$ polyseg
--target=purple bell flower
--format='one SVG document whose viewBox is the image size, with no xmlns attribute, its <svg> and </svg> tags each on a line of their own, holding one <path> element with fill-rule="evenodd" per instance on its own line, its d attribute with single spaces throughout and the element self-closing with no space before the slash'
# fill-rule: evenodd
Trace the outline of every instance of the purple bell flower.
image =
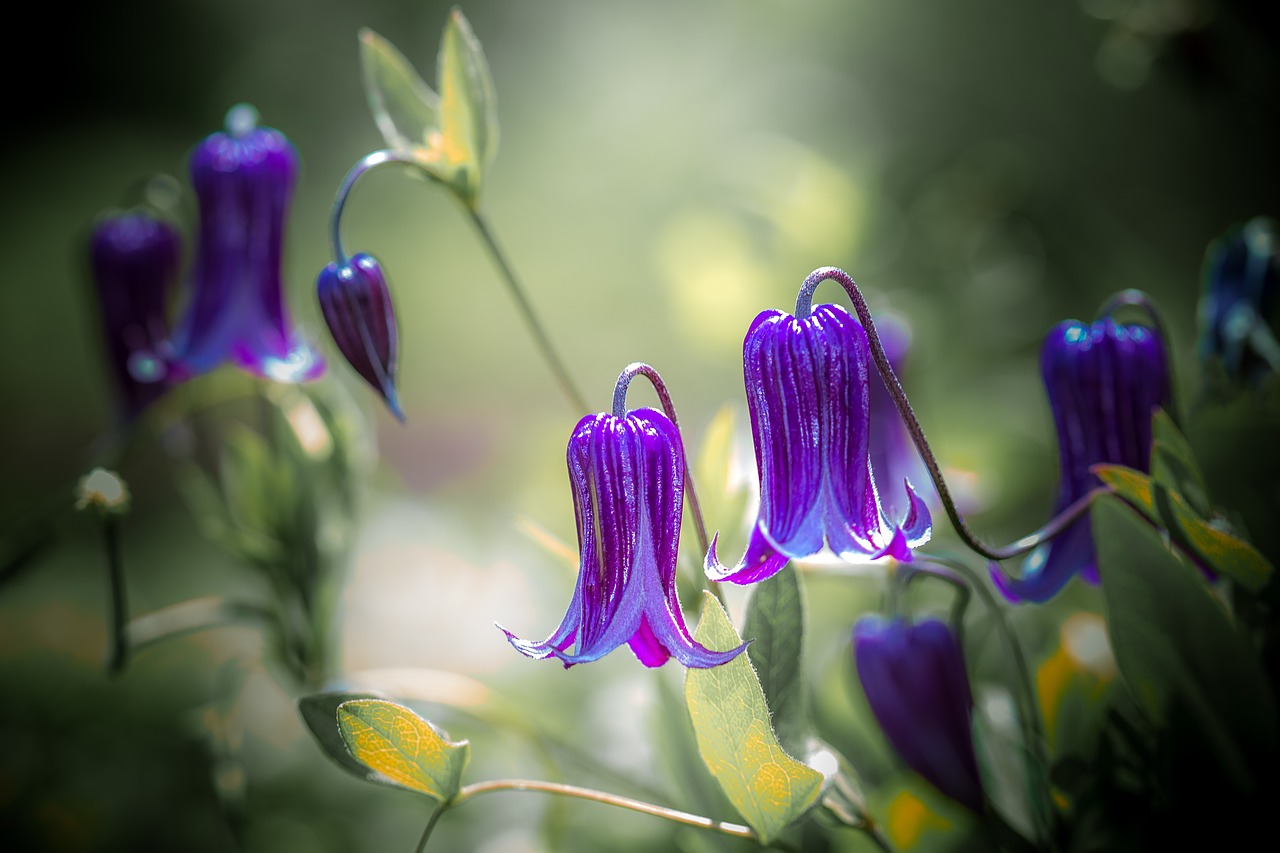
<svg viewBox="0 0 1280 853">
<path fill-rule="evenodd" d="M 711 651 L 695 641 L 686 627 L 676 589 L 676 565 L 684 495 L 685 457 L 679 430 L 668 417 L 657 410 L 643 408 L 619 414 L 623 407 L 615 396 L 615 414 L 590 414 L 579 421 L 568 442 L 567 461 L 574 500 L 581 564 L 572 600 L 559 627 L 545 641 L 524 641 L 502 628 L 513 646 L 527 656 L 540 659 L 555 656 L 567 666 L 594 661 L 626 642 L 645 667 L 658 667 L 672 657 L 686 667 L 707 668 L 727 662 L 741 653 L 747 644 L 726 652 Z M 626 371 L 618 384 L 624 390 L 629 377 Z"/>
<path fill-rule="evenodd" d="M 1274 221 L 1264 217 L 1257 217 L 1230 231 L 1211 244 L 1206 256 L 1203 290 L 1198 307 L 1199 353 L 1202 361 L 1218 360 L 1228 378 L 1235 380 L 1247 378 L 1256 383 L 1270 371 L 1280 370 L 1280 347 L 1268 322 L 1274 319 L 1277 293 L 1280 289 L 1280 238 Z"/>
<path fill-rule="evenodd" d="M 181 323 L 172 340 L 175 358 L 170 368 L 183 377 L 209 372 L 226 360 L 255 375 L 286 383 L 314 379 L 324 371 L 323 358 L 306 342 L 297 337 L 285 309 L 281 267 L 286 215 L 299 161 L 292 143 L 276 129 L 258 128 L 252 108 L 241 105 L 227 113 L 228 132 L 215 132 L 195 147 L 190 159 L 190 172 L 199 207 L 199 230 L 190 297 Z"/>
<path fill-rule="evenodd" d="M 120 400 L 121 418 L 130 422 L 163 394 L 167 388 L 164 343 L 167 333 L 166 310 L 167 296 L 178 278 L 182 238 L 171 224 L 140 210 L 111 213 L 96 224 L 90 237 L 90 261 L 100 306 L 104 340 Z"/>
<path fill-rule="evenodd" d="M 395 381 L 397 362 L 397 325 L 390 294 L 384 274 L 377 260 L 371 255 L 359 253 L 341 264 L 331 262 L 321 272 L 317 281 L 317 293 L 322 312 L 335 342 L 348 363 L 381 395 L 391 412 L 402 422 L 405 418 L 398 402 Z"/>
<path fill-rule="evenodd" d="M 1101 484 L 1088 468 L 1099 463 L 1119 464 L 1144 472 L 1150 472 L 1151 422 L 1155 407 L 1170 405 L 1171 387 L 1162 339 L 1153 329 L 1142 325 L 1121 325 L 1106 317 L 1088 325 L 1076 320 L 1064 321 L 1049 332 L 1041 350 L 1041 369 L 1059 440 L 1061 480 L 1055 515 Z M 990 571 L 996 584 L 1011 601 L 1044 602 L 1053 596 L 1077 573 L 1091 583 L 1099 582 L 1089 514 L 1084 514 L 1054 538 L 1036 547 L 1025 557 L 1018 578 L 1008 577 L 993 563 Z"/>
<path fill-rule="evenodd" d="M 733 568 L 719 564 L 714 539 L 706 560 L 707 575 L 714 580 L 748 584 L 769 578 L 790 559 L 812 556 L 826 545 L 844 559 L 875 559 L 887 555 L 903 561 L 911 560 L 911 549 L 927 541 L 932 533 L 929 509 L 906 480 L 901 481 L 903 513 L 897 521 L 888 518 L 871 464 L 869 367 L 872 363 L 866 331 L 843 307 L 826 303 L 810 310 L 804 290 L 795 317 L 775 309 L 760 313 L 747 331 L 743 349 L 745 383 L 760 482 L 760 509 L 743 559 Z"/>
<path fill-rule="evenodd" d="M 932 484 L 928 471 L 912 439 L 882 378 L 877 371 L 869 371 L 870 413 L 869 450 L 872 470 L 879 481 L 894 484 L 905 480 L 913 485 L 916 494 L 929 505 L 936 507 L 937 494 Z M 876 328 L 888 359 L 895 373 L 901 375 L 906 364 L 911 342 L 911 331 L 905 322 L 891 315 L 875 317 Z M 881 504 L 889 518 L 905 517 L 911 511 L 910 492 L 889 489 L 880 494 Z"/>
<path fill-rule="evenodd" d="M 853 629 L 853 643 L 858 676 L 871 709 L 890 744 L 906 764 L 950 798 L 977 813 L 983 810 L 983 789 L 972 738 L 973 699 L 961 647 L 947 623 L 931 618 L 909 625 L 902 619 L 871 616 L 860 619 Z"/>
</svg>

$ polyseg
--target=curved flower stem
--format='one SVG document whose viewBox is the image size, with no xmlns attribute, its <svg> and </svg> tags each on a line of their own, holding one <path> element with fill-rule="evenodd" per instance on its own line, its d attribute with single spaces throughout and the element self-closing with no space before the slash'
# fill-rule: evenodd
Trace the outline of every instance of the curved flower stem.
<svg viewBox="0 0 1280 853">
<path fill-rule="evenodd" d="M 1144 312 L 1161 340 L 1161 344 L 1169 378 L 1169 414 L 1175 425 L 1181 429 L 1182 423 L 1177 397 L 1176 367 L 1167 328 L 1160 311 L 1150 296 L 1143 291 L 1130 288 L 1110 296 L 1097 311 L 1098 318 L 1110 316 L 1121 307 L 1132 306 L 1138 308 Z"/>
<path fill-rule="evenodd" d="M 921 555 L 922 560 L 911 564 L 915 571 L 927 573 L 954 585 L 960 577 L 981 598 L 998 632 L 1013 674 L 1014 692 L 1020 708 L 1019 718 L 1024 739 L 1036 765 L 1033 793 L 1035 800 L 1032 811 L 1038 838 L 1043 843 L 1051 836 L 1048 821 L 1051 800 L 1048 788 L 1048 760 L 1046 748 L 1046 739 L 1026 657 L 1021 645 L 1008 622 L 1004 610 L 983 580 L 968 566 L 961 561 L 934 555 Z"/>
<path fill-rule="evenodd" d="M 1084 513 L 1093 499 L 1107 490 L 1095 490 L 1069 506 L 1040 528 L 1004 547 L 994 547 L 982 542 L 971 530 L 957 508 L 934 455 L 905 393 L 890 364 L 876 329 L 868 306 L 857 285 L 847 273 L 835 267 L 823 267 L 812 272 L 805 280 L 797 297 L 795 317 L 802 318 L 810 314 L 812 295 L 818 284 L 828 279 L 836 280 L 845 290 L 868 337 L 873 360 L 926 467 L 951 522 L 961 539 L 970 549 L 991 560 L 1004 560 L 1021 555 L 1055 536 Z"/>
<path fill-rule="evenodd" d="M 969 584 L 958 574 L 942 566 L 931 566 L 927 563 L 919 564 L 913 561 L 912 563 L 900 563 L 897 568 L 896 580 L 904 589 L 914 580 L 925 577 L 931 577 L 949 584 L 955 589 L 957 595 L 952 610 L 951 623 L 958 642 L 963 646 L 963 617 L 971 600 L 972 590 Z"/>
<path fill-rule="evenodd" d="M 128 654 L 128 610 L 122 558 L 119 540 L 118 519 L 109 513 L 103 519 L 104 544 L 107 560 L 110 591 L 110 628 L 112 645 L 108 665 L 108 673 L 113 676 L 119 675 L 124 669 Z"/>
<path fill-rule="evenodd" d="M 643 362 L 633 362 L 622 371 L 615 386 L 611 412 L 615 418 L 626 418 L 626 395 L 631 380 L 638 375 L 646 376 L 653 387 L 665 414 L 679 432 L 679 424 L 675 407 L 665 383 L 655 369 Z M 685 472 L 684 479 L 685 493 L 700 549 L 702 554 L 707 554 L 710 548 L 705 524 L 696 492 L 690 465 L 682 443 L 682 450 Z M 718 584 L 701 575 L 707 589 L 713 593 L 720 602 L 724 603 Z"/>
<path fill-rule="evenodd" d="M 591 789 L 571 785 L 534 780 L 502 779 L 477 783 L 463 787 L 449 805 L 456 806 L 480 794 L 498 791 L 533 791 L 588 800 L 651 815 L 685 825 L 716 831 L 726 835 L 758 841 L 758 837 L 752 829 L 746 826 L 714 820 L 709 818 L 633 799 Z"/>
<path fill-rule="evenodd" d="M 426 849 L 428 842 L 433 831 L 440 818 L 448 807 L 445 804 L 441 803 L 436 806 L 431 815 L 415 848 L 415 853 L 423 853 Z"/>
<path fill-rule="evenodd" d="M 590 411 L 585 398 L 574 383 L 534 310 L 512 267 L 501 250 L 487 222 L 479 210 L 464 201 L 463 206 L 479 234 L 518 310 L 541 355 L 572 405 L 580 412 Z M 390 163 L 400 163 L 417 169 L 433 181 L 439 181 L 438 177 L 419 163 L 410 153 L 391 150 L 379 150 L 371 153 L 360 159 L 348 172 L 338 190 L 331 213 L 330 238 L 334 256 L 340 265 L 346 264 L 348 259 L 342 248 L 340 234 L 341 217 L 348 197 L 360 177 L 375 168 Z"/>
</svg>

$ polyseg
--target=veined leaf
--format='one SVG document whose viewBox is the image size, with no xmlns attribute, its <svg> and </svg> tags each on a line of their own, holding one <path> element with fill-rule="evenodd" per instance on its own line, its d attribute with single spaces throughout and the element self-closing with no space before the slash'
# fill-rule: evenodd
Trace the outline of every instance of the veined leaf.
<svg viewBox="0 0 1280 853">
<path fill-rule="evenodd" d="M 438 59 L 437 82 L 440 88 L 440 118 L 442 154 L 445 165 L 454 170 L 450 181 L 469 203 L 474 204 L 479 192 L 483 171 L 496 154 L 498 139 L 496 96 L 488 65 L 479 42 L 461 11 L 455 7 L 451 12 L 443 34 Z"/>
<path fill-rule="evenodd" d="M 363 780 L 395 787 L 399 785 L 355 759 L 347 748 L 338 724 L 338 707 L 346 702 L 358 699 L 379 699 L 378 695 L 367 692 L 350 692 L 340 691 L 309 695 L 298 700 L 298 708 L 305 724 L 326 755 L 349 773 Z"/>
<path fill-rule="evenodd" d="M 1254 759 L 1272 752 L 1277 742 L 1276 708 L 1262 666 L 1254 648 L 1190 565 L 1176 558 L 1165 546 L 1158 534 L 1122 503 L 1107 497 L 1094 503 L 1091 511 L 1111 643 L 1118 668 L 1138 703 L 1157 724 L 1169 721 L 1173 705 L 1196 721 L 1196 728 L 1240 789 L 1251 786 Z"/>
<path fill-rule="evenodd" d="M 771 727 L 765 696 L 746 656 L 740 655 L 727 663 L 710 669 L 689 669 L 684 688 L 701 758 L 731 802 L 764 843 L 768 844 L 815 802 L 823 785 L 823 775 L 795 760 L 782 749 Z M 694 639 L 713 651 L 736 648 L 741 641 L 720 604 L 708 592 Z"/>
<path fill-rule="evenodd" d="M 363 698 L 342 702 L 336 709 L 337 724 L 344 744 L 353 759 L 392 783 L 443 802 L 451 800 L 460 789 L 461 777 L 469 758 L 468 741 L 451 742 L 427 721 L 408 708 L 386 700 Z"/>
<path fill-rule="evenodd" d="M 438 136 L 440 129 L 440 100 L 436 93 L 424 82 L 410 63 L 391 43 L 370 29 L 364 28 L 359 35 L 362 76 L 369 105 L 376 124 L 389 148 L 404 152 L 433 147 L 433 136 Z"/>
<path fill-rule="evenodd" d="M 755 585 L 748 603 L 744 627 L 744 635 L 752 641 L 747 650 L 772 716 L 773 727 L 782 745 L 793 755 L 804 756 L 806 741 L 812 727 L 802 671 L 802 659 L 805 613 L 798 572 L 791 563 L 773 576 Z"/>
</svg>

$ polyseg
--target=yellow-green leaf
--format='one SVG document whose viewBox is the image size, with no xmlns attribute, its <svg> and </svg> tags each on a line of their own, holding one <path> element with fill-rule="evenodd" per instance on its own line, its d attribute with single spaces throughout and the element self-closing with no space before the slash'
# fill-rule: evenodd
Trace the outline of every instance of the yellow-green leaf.
<svg viewBox="0 0 1280 853">
<path fill-rule="evenodd" d="M 764 694 L 746 655 L 739 655 L 728 663 L 709 669 L 688 669 L 684 688 L 700 756 L 728 798 L 766 845 L 815 803 L 823 784 L 823 775 L 794 759 L 782 749 L 772 729 Z M 734 649 L 742 642 L 719 603 L 709 594 L 705 594 L 703 612 L 694 638 L 712 650 Z"/>
<path fill-rule="evenodd" d="M 440 134 L 440 99 L 422 79 L 406 58 L 388 41 L 366 27 L 359 34 L 362 75 L 368 101 L 376 124 L 389 148 L 405 152 L 433 148 L 433 138 Z"/>
<path fill-rule="evenodd" d="M 495 92 L 488 65 L 479 42 L 461 11 L 455 7 L 451 12 L 443 34 L 438 60 L 437 82 L 441 90 L 440 101 L 441 151 L 445 167 L 451 171 L 450 181 L 468 202 L 474 204 L 479 192 L 483 170 L 496 154 L 498 135 Z"/>
<path fill-rule="evenodd" d="M 468 741 L 451 742 L 426 720 L 404 706 L 378 699 L 357 699 L 344 702 L 337 707 L 338 727 L 347 749 L 354 759 L 394 784 L 443 802 L 451 800 L 460 788 L 461 776 L 469 758 Z"/>
</svg>

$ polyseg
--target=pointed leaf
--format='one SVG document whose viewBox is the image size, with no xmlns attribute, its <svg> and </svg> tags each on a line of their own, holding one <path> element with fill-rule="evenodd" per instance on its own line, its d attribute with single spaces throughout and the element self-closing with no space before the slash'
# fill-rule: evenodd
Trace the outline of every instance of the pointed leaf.
<svg viewBox="0 0 1280 853">
<path fill-rule="evenodd" d="M 495 92 L 488 65 L 479 42 L 461 11 L 455 7 L 451 12 L 443 34 L 438 60 L 438 84 L 440 88 L 440 119 L 444 164 L 455 170 L 451 182 L 467 201 L 473 205 L 478 195 L 484 169 L 496 154 L 498 135 Z"/>
<path fill-rule="evenodd" d="M 1255 649 L 1192 567 L 1175 557 L 1164 545 L 1159 535 L 1127 506 L 1107 497 L 1093 504 L 1092 519 L 1111 642 L 1118 667 L 1137 702 L 1152 719 L 1163 725 L 1173 714 L 1190 715 L 1207 744 L 1240 788 L 1249 789 L 1252 777 L 1251 760 L 1272 752 L 1277 742 L 1276 707 Z"/>
<path fill-rule="evenodd" d="M 765 696 L 747 658 L 741 655 L 727 663 L 710 669 L 689 669 L 684 688 L 701 758 L 731 802 L 766 845 L 815 802 L 823 786 L 823 776 L 786 754 L 772 731 Z M 712 650 L 734 649 L 741 641 L 720 604 L 708 592 L 694 639 Z"/>
<path fill-rule="evenodd" d="M 1179 493 L 1200 517 L 1209 517 L 1213 511 L 1204 477 L 1195 459 L 1193 451 L 1168 414 L 1162 409 L 1157 409 L 1152 422 L 1153 441 L 1151 455 L 1151 468 L 1153 479 Z"/>
<path fill-rule="evenodd" d="M 432 136 L 438 136 L 440 128 L 439 108 L 441 100 L 421 78 L 411 64 L 391 43 L 366 27 L 359 34 L 362 76 L 369 105 L 376 124 L 389 148 L 406 152 L 422 148 L 432 148 Z"/>
<path fill-rule="evenodd" d="M 311 695 L 298 699 L 298 709 L 309 730 L 326 755 L 344 769 L 362 780 L 395 787 L 401 786 L 356 760 L 347 748 L 338 724 L 338 707 L 346 702 L 358 699 L 376 699 L 381 697 L 371 693 L 338 691 Z"/>
<path fill-rule="evenodd" d="M 443 802 L 451 800 L 460 789 L 461 777 L 469 758 L 468 741 L 451 742 L 428 722 L 410 709 L 392 702 L 378 699 L 354 699 L 338 704 L 336 716 L 339 730 L 347 750 L 356 761 L 395 784 Z"/>
<path fill-rule="evenodd" d="M 804 756 L 807 737 L 812 727 L 803 677 L 802 660 L 805 614 L 799 575 L 791 563 L 770 578 L 755 585 L 748 603 L 744 627 L 744 636 L 752 641 L 747 650 L 772 715 L 772 725 L 782 745 L 793 755 Z"/>
</svg>

